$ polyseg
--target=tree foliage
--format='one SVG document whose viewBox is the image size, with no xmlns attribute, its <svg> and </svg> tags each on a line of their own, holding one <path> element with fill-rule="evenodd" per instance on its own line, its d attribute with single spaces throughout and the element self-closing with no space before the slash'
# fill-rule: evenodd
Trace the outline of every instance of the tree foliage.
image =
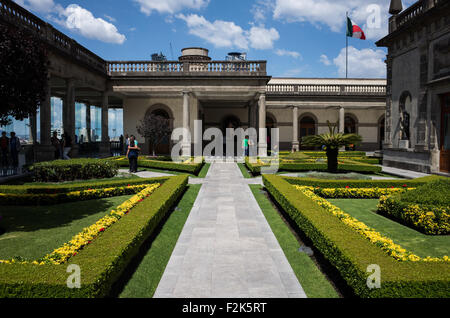
<svg viewBox="0 0 450 318">
<path fill-rule="evenodd" d="M 152 113 L 144 118 L 136 128 L 139 134 L 144 137 L 148 139 L 153 150 L 153 155 L 155 155 L 155 150 L 158 145 L 166 138 L 168 138 L 171 132 L 170 125 L 170 120 L 160 115 L 156 115 Z"/>
<path fill-rule="evenodd" d="M 48 62 L 46 50 L 44 44 L 25 29 L 19 29 L 5 23 L 0 23 L 0 125 L 7 125 L 10 121 L 7 117 L 12 116 L 18 120 L 22 120 L 35 112 L 45 98 L 47 87 L 47 70 Z"/>
<path fill-rule="evenodd" d="M 356 134 L 352 134 L 336 133 L 337 123 L 333 125 L 328 121 L 327 121 L 329 132 L 324 134 L 307 136 L 303 137 L 301 143 L 303 146 L 314 147 L 320 147 L 325 146 L 326 154 L 327 152 L 328 170 L 331 172 L 336 172 L 338 165 L 337 157 L 338 157 L 339 148 L 346 146 L 354 145 L 358 145 L 362 142 L 362 137 Z"/>
</svg>

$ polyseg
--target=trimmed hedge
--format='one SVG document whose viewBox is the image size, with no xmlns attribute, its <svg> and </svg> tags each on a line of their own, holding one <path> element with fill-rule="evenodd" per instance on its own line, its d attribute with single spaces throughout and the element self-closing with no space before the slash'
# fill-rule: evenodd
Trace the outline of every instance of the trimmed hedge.
<svg viewBox="0 0 450 318">
<path fill-rule="evenodd" d="M 198 163 L 192 163 L 188 164 L 178 163 L 170 161 L 163 161 L 155 160 L 143 159 L 139 156 L 138 162 L 138 166 L 141 167 L 151 168 L 158 169 L 173 171 L 186 172 L 191 174 L 198 175 L 198 174 L 203 166 L 204 162 Z M 125 157 L 121 159 L 115 160 L 122 167 L 129 167 L 129 161 Z"/>
<path fill-rule="evenodd" d="M 129 185 L 136 185 L 158 183 L 162 183 L 168 179 L 168 177 L 159 177 L 157 178 L 128 178 L 113 180 L 105 180 L 96 182 L 82 183 L 61 184 L 39 185 L 0 185 L 0 193 L 29 194 L 49 194 L 64 193 L 92 189 L 98 189 L 116 187 L 121 187 Z"/>
<path fill-rule="evenodd" d="M 297 190 L 283 178 L 273 175 L 263 175 L 264 185 L 272 196 L 304 233 L 311 239 L 315 246 L 337 269 L 350 287 L 354 290 L 355 294 L 361 297 L 450 297 L 450 278 L 447 262 L 414 262 L 408 261 L 400 262 L 389 256 L 383 251 L 342 222 L 336 217 L 325 210 L 305 195 Z M 381 288 L 368 288 L 366 283 L 368 277 L 371 273 L 367 272 L 367 267 L 372 264 L 377 264 L 381 270 Z"/>
<path fill-rule="evenodd" d="M 344 188 L 347 186 L 351 188 L 385 188 L 396 187 L 394 188 L 417 187 L 426 184 L 431 181 L 446 177 L 436 176 L 428 176 L 415 179 L 407 180 L 400 180 L 396 179 L 388 180 L 329 180 L 308 178 L 288 177 L 281 177 L 291 184 L 324 188 Z"/>
<path fill-rule="evenodd" d="M 136 185 L 132 186 L 113 187 L 109 188 L 91 189 L 70 192 L 49 194 L 50 193 L 31 194 L 0 193 L 0 206 L 5 205 L 9 206 L 16 205 L 20 206 L 31 205 L 52 205 L 60 203 L 79 201 L 93 200 L 102 198 L 119 196 L 124 195 L 135 194 L 140 191 L 148 185 Z"/>
<path fill-rule="evenodd" d="M 112 160 L 105 160 L 97 159 L 83 158 L 81 159 L 59 160 L 35 163 L 29 169 L 33 174 L 34 180 L 38 182 L 56 182 L 78 180 L 84 180 L 98 178 L 109 178 L 113 177 L 117 174 L 119 166 L 118 163 Z"/>
<path fill-rule="evenodd" d="M 154 231 L 164 217 L 183 193 L 187 185 L 188 176 L 183 175 L 169 178 L 148 197 L 135 207 L 130 214 L 114 224 L 75 256 L 71 257 L 68 263 L 59 265 L 7 264 L 0 264 L 0 297 L 29 298 L 67 298 L 104 297 L 108 295 L 113 284 L 119 277 L 130 261 L 138 252 L 141 245 Z M 67 267 L 73 263 L 81 267 L 81 288 L 68 289 L 66 282 L 70 274 L 66 272 Z"/>
<path fill-rule="evenodd" d="M 378 173 L 382 171 L 382 167 L 358 162 L 346 159 L 339 159 L 338 170 L 340 172 L 349 172 L 372 173 Z M 281 162 L 280 161 L 279 171 L 293 171 L 297 172 L 304 171 L 328 171 L 328 166 L 326 162 L 322 163 L 295 162 L 291 163 Z M 251 164 L 247 156 L 245 159 L 245 163 L 247 167 L 252 173 L 252 174 L 257 175 L 261 173 L 261 167 L 264 165 L 258 164 Z"/>
</svg>

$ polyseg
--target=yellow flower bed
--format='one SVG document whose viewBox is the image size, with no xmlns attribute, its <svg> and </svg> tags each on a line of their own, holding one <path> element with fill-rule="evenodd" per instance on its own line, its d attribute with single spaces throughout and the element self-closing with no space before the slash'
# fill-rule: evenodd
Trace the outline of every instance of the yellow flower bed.
<svg viewBox="0 0 450 318">
<path fill-rule="evenodd" d="M 415 204 L 401 204 L 401 202 L 396 200 L 392 197 L 387 195 L 380 196 L 380 199 L 377 208 L 382 214 L 387 214 L 404 221 L 413 227 L 426 234 L 435 235 L 448 234 L 450 231 L 450 207 L 430 206 Z"/>
<path fill-rule="evenodd" d="M 64 263 L 71 257 L 77 254 L 77 252 L 90 243 L 102 232 L 122 218 L 124 216 L 129 213 L 132 208 L 151 194 L 154 190 L 160 186 L 160 184 L 153 184 L 149 185 L 142 185 L 138 186 L 145 188 L 129 199 L 124 202 L 115 209 L 92 225 L 84 229 L 76 235 L 67 243 L 56 249 L 51 253 L 46 255 L 42 259 L 31 262 L 25 261 L 20 261 L 21 264 L 29 263 L 39 265 L 43 265 L 47 263 L 56 264 L 56 265 Z M 16 263 L 16 260 L 0 260 L 0 263 L 11 264 Z"/>
<path fill-rule="evenodd" d="M 294 187 L 310 198 L 320 206 L 340 219 L 344 223 L 362 235 L 372 243 L 378 246 L 388 254 L 398 261 L 431 261 L 435 262 L 442 261 L 450 261 L 449 256 L 443 256 L 442 258 L 430 257 L 422 258 L 408 251 L 392 241 L 392 240 L 382 235 L 374 229 L 359 221 L 332 204 L 325 199 L 315 194 L 313 187 L 293 185 Z"/>
<path fill-rule="evenodd" d="M 403 192 L 407 190 L 412 190 L 415 188 L 355 188 L 351 188 L 317 188 L 311 189 L 314 193 L 322 197 L 329 198 L 378 198 L 381 196 L 386 195 Z"/>
</svg>

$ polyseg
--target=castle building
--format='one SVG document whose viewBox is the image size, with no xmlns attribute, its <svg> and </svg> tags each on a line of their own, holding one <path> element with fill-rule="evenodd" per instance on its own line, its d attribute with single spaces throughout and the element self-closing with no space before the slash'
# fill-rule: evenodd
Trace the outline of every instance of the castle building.
<svg viewBox="0 0 450 318">
<path fill-rule="evenodd" d="M 445 0 L 420 0 L 404 11 L 400 0 L 392 0 L 390 8 L 389 34 L 377 42 L 377 46 L 388 47 L 387 64 L 387 106 L 386 111 L 384 157 L 383 164 L 389 166 L 408 169 L 428 173 L 450 173 L 450 2 Z"/>
<path fill-rule="evenodd" d="M 385 139 L 386 79 L 280 78 L 271 77 L 266 71 L 267 61 L 248 60 L 246 53 L 232 52 L 224 60 L 212 60 L 207 49 L 195 47 L 186 48 L 181 51 L 181 56 L 175 61 L 160 59 L 133 61 L 106 61 L 10 0 L 0 0 L 0 21 L 28 30 L 46 44 L 49 54 L 48 83 L 50 90 L 40 110 L 40 141 L 36 148 L 38 160 L 52 159 L 53 151 L 50 142 L 50 100 L 53 95 L 63 99 L 63 113 L 64 131 L 75 137 L 75 103 L 94 105 L 101 109 L 101 123 L 100 152 L 109 155 L 108 108 L 122 108 L 124 133 L 135 135 L 140 142 L 144 153 L 151 153 L 149 142 L 137 133 L 137 125 L 149 114 L 157 114 L 169 119 L 171 128 L 183 127 L 193 132 L 195 120 L 202 120 L 202 130 L 213 127 L 223 130 L 230 127 L 256 128 L 258 132 L 258 146 L 260 155 L 264 156 L 270 148 L 271 132 L 261 128 L 279 128 L 280 150 L 302 150 L 300 141 L 303 136 L 328 132 L 327 121 L 338 124 L 339 131 L 359 133 L 364 140 L 357 149 L 371 151 L 380 150 Z M 155 151 L 162 154 L 169 153 L 173 144 L 169 139 Z M 36 136 L 36 118 L 31 117 L 32 135 Z M 186 143 L 183 149 L 187 153 L 192 149 Z"/>
</svg>

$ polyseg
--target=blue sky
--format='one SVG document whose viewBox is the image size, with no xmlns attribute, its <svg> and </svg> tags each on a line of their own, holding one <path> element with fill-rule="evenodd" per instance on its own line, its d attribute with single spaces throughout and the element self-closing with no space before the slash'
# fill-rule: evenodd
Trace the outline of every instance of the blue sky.
<svg viewBox="0 0 450 318">
<path fill-rule="evenodd" d="M 198 46 L 209 48 L 212 59 L 221 60 L 231 51 L 247 52 L 249 60 L 268 60 L 268 74 L 277 77 L 345 77 L 345 12 L 348 11 L 353 21 L 363 28 L 368 38 L 366 41 L 349 38 L 349 77 L 385 77 L 385 49 L 376 47 L 374 42 L 386 34 L 389 0 L 370 1 L 364 0 L 164 0 L 15 0 L 20 4 L 106 60 L 149 60 L 151 54 L 161 51 L 171 60 L 170 43 L 173 48 L 173 58 L 177 59 L 183 47 Z M 414 0 L 403 0 L 404 5 L 410 5 Z"/>
</svg>

